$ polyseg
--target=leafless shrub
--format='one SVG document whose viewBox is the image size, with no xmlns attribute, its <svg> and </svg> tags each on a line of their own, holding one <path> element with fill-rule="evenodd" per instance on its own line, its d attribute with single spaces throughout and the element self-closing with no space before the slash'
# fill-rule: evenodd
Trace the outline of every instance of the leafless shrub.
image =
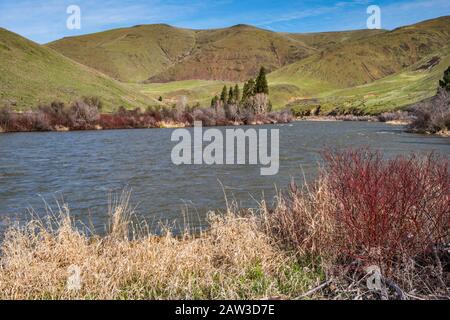
<svg viewBox="0 0 450 320">
<path fill-rule="evenodd" d="M 349 150 L 344 152 L 328 152 L 324 154 L 325 164 L 319 179 L 314 185 L 300 189 L 292 182 L 289 194 L 280 196 L 276 208 L 267 211 L 267 229 L 285 248 L 295 251 L 300 257 L 309 256 L 318 257 L 330 276 L 341 280 L 357 291 L 345 292 L 351 296 L 341 296 L 341 298 L 355 298 L 361 294 L 361 284 L 369 292 L 366 283 L 369 266 L 378 266 L 385 283 L 394 292 L 390 295 L 396 299 L 406 294 L 433 297 L 449 296 L 448 285 L 450 281 L 450 257 L 449 253 L 450 233 L 450 183 L 449 162 L 443 158 L 429 156 L 424 158 L 416 156 L 395 158 L 391 160 L 384 160 L 378 153 L 367 150 Z"/>
<path fill-rule="evenodd" d="M 97 107 L 89 105 L 83 101 L 75 101 L 70 108 L 70 117 L 73 127 L 83 129 L 89 127 L 99 120 L 100 116 L 99 111 Z"/>
<path fill-rule="evenodd" d="M 406 111 L 399 111 L 395 112 L 391 112 L 383 113 L 377 117 L 380 122 L 388 122 L 397 121 L 404 122 L 408 123 L 414 121 L 415 117 L 410 113 Z"/>
<path fill-rule="evenodd" d="M 416 119 L 412 123 L 409 127 L 411 131 L 414 131 L 422 133 L 436 133 L 440 131 L 450 130 L 450 93 L 443 89 L 439 89 L 438 93 L 435 97 L 424 102 L 422 102 L 410 108 Z"/>
<path fill-rule="evenodd" d="M 0 128 L 2 128 L 4 130 L 8 130 L 8 129 L 10 126 L 12 119 L 13 119 L 12 112 L 11 108 L 7 106 L 0 108 Z"/>
<path fill-rule="evenodd" d="M 86 97 L 83 97 L 82 100 L 83 102 L 92 107 L 97 109 L 97 110 L 101 111 L 103 107 L 103 103 L 99 97 L 95 96 L 90 96 Z"/>
<path fill-rule="evenodd" d="M 38 112 L 26 112 L 22 114 L 21 114 L 19 118 L 20 125 L 30 131 L 51 131 L 52 128 L 49 119 L 44 113 Z"/>
</svg>

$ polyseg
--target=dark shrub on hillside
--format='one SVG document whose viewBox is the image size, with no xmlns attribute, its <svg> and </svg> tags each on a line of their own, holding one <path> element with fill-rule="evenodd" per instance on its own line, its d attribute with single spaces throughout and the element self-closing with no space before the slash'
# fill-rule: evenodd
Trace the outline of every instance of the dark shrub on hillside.
<svg viewBox="0 0 450 320">
<path fill-rule="evenodd" d="M 415 116 L 415 120 L 410 125 L 410 130 L 423 133 L 434 133 L 445 130 L 450 130 L 450 92 L 443 89 L 439 89 L 438 94 L 431 99 L 417 104 L 410 108 L 410 112 Z"/>
</svg>

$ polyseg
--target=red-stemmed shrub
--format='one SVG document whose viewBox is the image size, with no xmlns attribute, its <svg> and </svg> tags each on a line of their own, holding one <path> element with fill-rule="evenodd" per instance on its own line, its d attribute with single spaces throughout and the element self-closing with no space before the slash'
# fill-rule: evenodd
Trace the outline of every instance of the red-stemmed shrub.
<svg viewBox="0 0 450 320">
<path fill-rule="evenodd" d="M 449 241 L 450 213 L 450 177 L 448 160 L 432 155 L 421 157 L 417 155 L 401 156 L 387 160 L 383 159 L 380 153 L 365 149 L 361 150 L 347 150 L 343 152 L 324 152 L 325 165 L 322 174 L 324 183 L 331 197 L 330 217 L 335 225 L 334 246 L 342 256 L 361 260 L 367 263 L 372 263 L 386 268 L 404 258 L 414 258 L 420 255 L 430 253 L 437 248 L 444 245 Z"/>
</svg>

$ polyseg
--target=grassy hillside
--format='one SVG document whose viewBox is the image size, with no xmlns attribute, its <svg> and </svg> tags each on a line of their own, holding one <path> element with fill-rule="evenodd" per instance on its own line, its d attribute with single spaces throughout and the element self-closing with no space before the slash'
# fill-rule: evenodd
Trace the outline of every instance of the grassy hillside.
<svg viewBox="0 0 450 320">
<path fill-rule="evenodd" d="M 190 106 L 199 103 L 203 106 L 208 106 L 213 95 L 219 94 L 224 84 L 233 85 L 253 77 L 262 64 L 269 70 L 270 98 L 276 109 L 294 105 L 301 105 L 304 100 L 315 98 L 320 99 L 325 109 L 356 107 L 375 112 L 399 108 L 434 94 L 437 81 L 445 67 L 449 66 L 450 17 L 442 17 L 391 31 L 379 30 L 363 30 L 306 34 L 278 33 L 244 25 L 212 30 L 192 30 L 176 28 L 166 25 L 145 25 L 62 39 L 43 47 L 4 30 L 0 32 L 0 60 L 1 100 L 16 101 L 19 109 L 30 107 L 38 103 L 56 99 L 68 101 L 83 95 L 99 95 L 109 108 L 120 106 L 132 107 L 153 104 L 161 96 L 169 106 L 182 96 L 187 96 Z M 420 68 L 420 64 L 428 64 L 434 58 L 439 59 L 429 68 Z"/>
<path fill-rule="evenodd" d="M 432 96 L 436 93 L 436 89 L 445 69 L 450 65 L 450 47 L 444 47 L 411 66 L 400 72 L 368 84 L 343 89 L 330 83 L 305 77 L 286 78 L 280 79 L 276 72 L 269 75 L 270 97 L 275 109 L 281 109 L 287 105 L 307 110 L 313 109 L 308 102 L 317 99 L 324 112 L 328 112 L 336 108 L 349 108 L 354 107 L 362 109 L 369 113 L 377 113 L 395 110 Z M 205 106 L 209 105 L 211 97 L 220 93 L 223 85 L 229 85 L 233 83 L 214 81 L 191 80 L 158 84 L 136 85 L 136 89 L 155 98 L 161 96 L 168 102 L 175 102 L 180 96 L 186 96 L 190 104 L 200 103 Z"/>
<path fill-rule="evenodd" d="M 301 41 L 310 47 L 314 48 L 318 50 L 324 50 L 349 41 L 354 41 L 364 39 L 370 36 L 379 35 L 389 31 L 383 30 L 373 30 L 363 29 L 361 30 L 342 31 L 336 32 L 307 33 L 286 33 L 285 35 L 296 40 Z"/>
<path fill-rule="evenodd" d="M 320 97 L 330 99 L 330 108 L 339 103 L 354 105 L 358 101 L 360 107 L 366 108 L 371 112 L 400 107 L 417 101 L 424 97 L 434 94 L 437 78 L 441 76 L 440 72 L 445 66 L 446 49 L 440 50 L 450 42 L 450 17 L 444 17 L 391 31 L 379 30 L 360 30 L 354 31 L 305 34 L 282 34 L 286 37 L 300 42 L 304 48 L 308 48 L 310 55 L 300 60 L 272 72 L 268 77 L 271 91 L 271 99 L 275 108 L 282 108 L 299 100 Z M 223 82 L 195 80 L 161 84 L 149 84 L 141 88 L 144 92 L 153 96 L 159 95 L 172 100 L 184 94 L 193 103 L 208 103 L 212 95 L 220 92 Z M 411 67 L 427 59 L 438 51 L 441 58 L 439 68 L 434 68 L 432 75 L 421 72 L 412 72 Z M 187 59 L 183 64 L 173 67 L 166 77 L 182 74 L 193 61 Z M 204 63 L 203 68 L 207 68 L 218 63 Z M 196 66 L 195 69 L 202 70 L 202 66 Z M 370 93 L 364 94 L 365 89 Z"/>
<path fill-rule="evenodd" d="M 196 45 L 196 32 L 164 25 L 144 25 L 130 28 L 118 29 L 84 36 L 65 38 L 47 45 L 52 48 L 74 60 L 98 70 L 116 79 L 126 82 L 138 82 L 143 81 L 177 63 L 190 54 Z"/>
<path fill-rule="evenodd" d="M 122 106 L 129 107 L 144 106 L 153 101 L 149 98 L 116 81 L 111 79 L 96 71 L 72 61 L 51 49 L 41 46 L 4 29 L 0 29 L 0 105 L 7 103 L 13 104 L 17 110 L 29 109 L 39 104 L 56 100 L 67 102 L 85 96 L 98 96 L 103 100 L 106 110 Z"/>
<path fill-rule="evenodd" d="M 196 33 L 196 47 L 191 54 L 184 60 L 156 76 L 150 78 L 148 82 L 163 82 L 194 79 L 211 80 L 244 81 L 256 75 L 262 65 L 271 71 L 278 69 L 283 66 L 299 60 L 317 51 L 298 40 L 281 34 L 245 25 L 239 25 L 230 28 L 214 30 L 200 31 Z"/>
<path fill-rule="evenodd" d="M 203 106 L 209 106 L 213 96 L 220 93 L 224 85 L 230 86 L 233 83 L 220 81 L 196 80 L 187 80 L 185 81 L 178 81 L 166 83 L 138 84 L 133 85 L 136 89 L 141 91 L 144 94 L 157 99 L 162 96 L 165 103 L 169 105 L 175 103 L 183 96 L 187 98 L 190 105 L 193 105 L 199 103 Z"/>
<path fill-rule="evenodd" d="M 89 35 L 65 38 L 47 45 L 72 59 L 98 70 L 116 79 L 126 82 L 166 82 L 188 80 L 202 80 L 243 81 L 255 75 L 263 64 L 268 70 L 273 71 L 330 47 L 347 41 L 356 40 L 385 32 L 377 30 L 359 30 L 355 31 L 302 34 L 276 33 L 246 25 L 238 25 L 228 28 L 209 30 L 191 30 L 162 25 L 143 25 L 130 28 L 117 29 Z"/>
<path fill-rule="evenodd" d="M 417 63 L 400 72 L 365 85 L 342 89 L 325 91 L 309 98 L 313 98 L 318 100 L 316 105 L 320 105 L 323 113 L 327 113 L 337 108 L 343 109 L 358 108 L 370 114 L 378 114 L 384 112 L 402 109 L 404 107 L 433 96 L 436 94 L 439 80 L 442 79 L 443 74 L 450 64 L 450 47 L 448 46 L 426 57 Z M 306 101 L 299 100 L 295 102 L 291 102 L 291 106 L 297 106 L 298 109 L 311 110 L 312 106 Z"/>
<path fill-rule="evenodd" d="M 307 79 L 314 79 L 318 81 L 325 81 L 331 84 L 342 88 L 365 84 L 396 73 L 416 63 L 428 55 L 450 43 L 450 17 L 442 17 L 442 18 L 426 21 L 412 26 L 404 27 L 388 32 L 382 32 L 354 40 L 347 41 L 328 48 L 304 59 L 274 72 L 271 79 L 279 83 L 300 83 Z"/>
<path fill-rule="evenodd" d="M 140 82 L 150 78 L 152 82 L 162 82 L 197 79 L 210 80 L 244 80 L 253 75 L 258 71 L 261 65 L 265 65 L 269 70 L 273 70 L 307 56 L 316 51 L 299 40 L 280 34 L 244 25 L 240 25 L 225 29 L 209 30 L 190 30 L 177 28 L 166 25 L 144 25 L 131 28 L 118 29 L 84 36 L 67 38 L 51 43 L 47 45 L 70 58 L 99 70 L 117 79 L 127 82 Z"/>
</svg>

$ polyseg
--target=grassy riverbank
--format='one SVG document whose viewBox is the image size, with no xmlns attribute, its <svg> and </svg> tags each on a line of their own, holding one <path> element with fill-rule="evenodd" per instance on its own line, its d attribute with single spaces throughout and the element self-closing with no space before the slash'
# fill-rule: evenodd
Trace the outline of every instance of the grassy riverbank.
<svg viewBox="0 0 450 320">
<path fill-rule="evenodd" d="M 0 299 L 298 299 L 431 299 L 450 298 L 450 177 L 448 160 L 433 156 L 423 157 L 413 156 L 384 160 L 380 154 L 367 150 L 343 152 L 324 152 L 325 163 L 318 180 L 301 189 L 292 181 L 288 190 L 281 193 L 272 208 L 262 203 L 257 211 L 240 210 L 231 206 L 225 213 L 210 213 L 210 230 L 200 234 L 186 233 L 182 236 L 173 236 L 168 229 L 165 236 L 154 236 L 129 208 L 130 195 L 125 193 L 110 209 L 109 233 L 101 238 L 74 227 L 68 208 L 64 207 L 59 214 L 48 219 L 32 221 L 25 226 L 11 228 L 6 234 L 1 247 L 0 270 Z M 370 291 L 366 281 L 378 270 L 382 286 Z M 78 276 L 80 280 L 78 289 L 70 286 Z"/>
</svg>

